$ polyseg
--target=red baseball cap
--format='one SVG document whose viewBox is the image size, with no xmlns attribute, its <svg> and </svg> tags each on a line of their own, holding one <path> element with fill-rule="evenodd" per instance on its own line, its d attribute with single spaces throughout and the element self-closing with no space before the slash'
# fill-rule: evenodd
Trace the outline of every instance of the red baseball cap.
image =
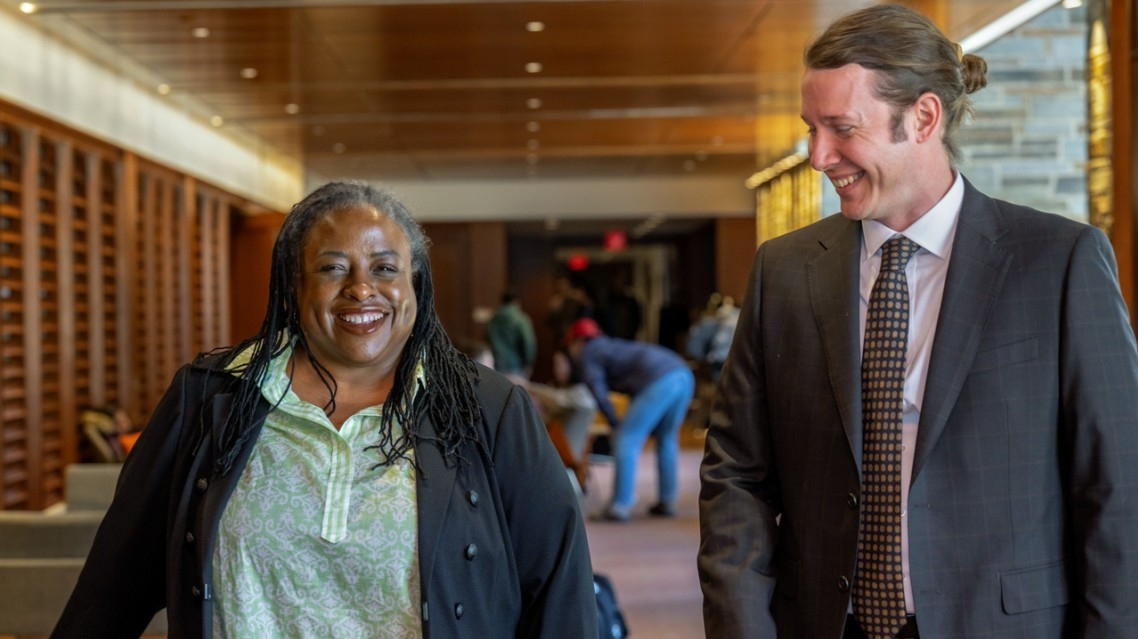
<svg viewBox="0 0 1138 639">
<path fill-rule="evenodd" d="M 562 342 L 566 346 L 579 339 L 590 339 L 599 336 L 603 334 L 598 324 L 592 318 L 582 318 L 575 321 L 567 331 Z"/>
</svg>

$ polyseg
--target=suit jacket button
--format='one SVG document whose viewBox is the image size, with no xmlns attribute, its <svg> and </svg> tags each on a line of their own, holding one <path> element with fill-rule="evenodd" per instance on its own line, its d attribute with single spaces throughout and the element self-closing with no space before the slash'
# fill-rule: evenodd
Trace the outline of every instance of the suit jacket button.
<svg viewBox="0 0 1138 639">
<path fill-rule="evenodd" d="M 472 490 L 468 492 L 467 496 L 469 503 L 473 506 L 477 506 L 479 501 L 479 494 L 475 491 Z"/>
<path fill-rule="evenodd" d="M 477 546 L 474 544 L 469 544 L 465 550 L 465 557 L 469 560 L 473 560 L 477 556 L 478 550 Z"/>
<path fill-rule="evenodd" d="M 203 477 L 198 479 L 195 483 L 195 489 L 200 493 L 205 492 L 208 487 L 208 480 Z"/>
<path fill-rule="evenodd" d="M 187 532 L 185 535 L 185 539 L 186 543 L 190 544 L 194 543 L 195 539 L 195 538 L 192 532 Z"/>
<path fill-rule="evenodd" d="M 464 607 L 462 603 L 456 603 L 454 609 L 455 619 L 461 619 L 464 614 Z"/>
<path fill-rule="evenodd" d="M 197 586 L 193 586 L 191 589 L 191 595 L 196 599 L 201 597 L 201 590 Z"/>
<path fill-rule="evenodd" d="M 851 509 L 858 509 L 859 500 L 857 495 L 851 492 L 847 496 L 847 503 Z"/>
<path fill-rule="evenodd" d="M 841 576 L 838 581 L 838 587 L 840 591 L 845 592 L 849 591 L 851 584 L 849 579 L 845 576 Z"/>
</svg>

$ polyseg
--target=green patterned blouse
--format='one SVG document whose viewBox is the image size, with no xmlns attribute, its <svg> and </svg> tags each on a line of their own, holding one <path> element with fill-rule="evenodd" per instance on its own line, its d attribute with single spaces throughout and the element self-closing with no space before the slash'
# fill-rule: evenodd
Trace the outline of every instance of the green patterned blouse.
<svg viewBox="0 0 1138 639">
<path fill-rule="evenodd" d="M 288 387 L 287 365 L 292 353 L 291 346 L 271 362 L 261 393 L 272 404 L 284 395 L 276 410 L 271 411 L 221 520 L 213 566 L 214 607 L 213 636 L 218 639 L 273 638 L 417 639 L 421 638 L 416 492 L 413 466 L 405 460 L 377 468 L 378 453 L 364 448 L 378 440 L 381 407 L 369 407 L 350 417 L 337 432 L 321 408 L 301 400 Z M 248 361 L 247 350 L 231 365 L 232 369 Z"/>
</svg>

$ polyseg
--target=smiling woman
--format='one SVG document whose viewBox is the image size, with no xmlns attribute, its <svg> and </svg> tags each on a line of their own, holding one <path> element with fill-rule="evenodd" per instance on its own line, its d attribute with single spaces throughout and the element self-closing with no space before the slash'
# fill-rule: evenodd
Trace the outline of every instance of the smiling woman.
<svg viewBox="0 0 1138 639">
<path fill-rule="evenodd" d="M 504 378 L 455 350 L 436 316 L 426 236 L 407 210 L 391 193 L 361 182 L 325 184 L 291 209 L 274 246 L 268 308 L 258 334 L 230 349 L 202 356 L 181 370 L 125 465 L 118 490 L 76 588 L 53 637 L 137 637 L 155 612 L 166 607 L 172 637 L 596 637 L 597 625 L 587 542 L 573 490 L 528 396 Z"/>
<path fill-rule="evenodd" d="M 293 373 L 293 388 L 302 399 L 320 406 L 330 400 L 318 368 L 322 365 L 337 382 L 340 392 L 368 405 L 382 405 L 393 384 L 395 371 L 416 320 L 416 300 L 412 280 L 412 258 L 406 235 L 394 221 L 372 206 L 350 206 L 317 220 L 310 230 L 302 254 L 303 265 L 298 282 L 297 293 L 301 332 L 306 338 L 305 350 L 309 356 Z M 351 413 L 333 398 L 328 416 L 338 428 Z"/>
</svg>

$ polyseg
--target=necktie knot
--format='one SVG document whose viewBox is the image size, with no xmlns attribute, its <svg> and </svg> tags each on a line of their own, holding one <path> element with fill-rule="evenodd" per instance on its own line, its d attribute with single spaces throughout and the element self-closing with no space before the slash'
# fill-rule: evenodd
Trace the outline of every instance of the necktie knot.
<svg viewBox="0 0 1138 639">
<path fill-rule="evenodd" d="M 917 244 L 903 235 L 896 235 L 885 242 L 882 247 L 881 272 L 902 271 L 908 262 L 919 248 Z"/>
</svg>

